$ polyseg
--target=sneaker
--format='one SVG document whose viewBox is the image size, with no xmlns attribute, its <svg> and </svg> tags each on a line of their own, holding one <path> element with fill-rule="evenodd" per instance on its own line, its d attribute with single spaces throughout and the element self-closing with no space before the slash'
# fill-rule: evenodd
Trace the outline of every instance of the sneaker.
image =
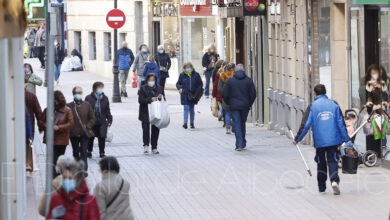
<svg viewBox="0 0 390 220">
<path fill-rule="evenodd" d="M 340 193 L 339 184 L 337 182 L 333 181 L 331 184 L 331 185 L 333 189 L 333 194 L 336 195 L 340 195 Z"/>
<path fill-rule="evenodd" d="M 191 129 L 195 129 L 195 128 L 194 124 L 191 124 L 190 127 Z"/>
<path fill-rule="evenodd" d="M 144 154 L 150 153 L 149 152 L 149 146 L 145 145 L 144 148 Z"/>
<path fill-rule="evenodd" d="M 159 151 L 157 149 L 153 149 L 152 152 L 154 154 L 159 154 Z"/>
<path fill-rule="evenodd" d="M 231 134 L 231 126 L 226 126 L 226 134 Z"/>
<path fill-rule="evenodd" d="M 185 122 L 185 124 L 183 124 L 183 128 L 186 129 L 188 128 L 188 126 Z"/>
<path fill-rule="evenodd" d="M 235 151 L 242 151 L 242 149 L 237 147 L 236 146 Z"/>
<path fill-rule="evenodd" d="M 92 158 L 92 152 L 87 152 L 87 156 L 88 158 Z"/>
<path fill-rule="evenodd" d="M 124 95 L 122 96 L 127 98 L 128 96 L 127 92 L 125 92 L 122 94 Z"/>
</svg>

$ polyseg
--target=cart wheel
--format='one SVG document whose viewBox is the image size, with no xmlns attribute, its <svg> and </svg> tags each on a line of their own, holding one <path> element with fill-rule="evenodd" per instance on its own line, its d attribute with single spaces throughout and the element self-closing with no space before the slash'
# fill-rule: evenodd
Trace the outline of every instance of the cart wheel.
<svg viewBox="0 0 390 220">
<path fill-rule="evenodd" d="M 387 151 L 384 155 L 384 159 L 390 161 L 390 151 Z"/>
<path fill-rule="evenodd" d="M 370 150 L 365 153 L 364 152 L 363 159 L 363 163 L 368 167 L 374 167 L 377 163 L 378 158 L 376 154 L 376 152 Z"/>
</svg>

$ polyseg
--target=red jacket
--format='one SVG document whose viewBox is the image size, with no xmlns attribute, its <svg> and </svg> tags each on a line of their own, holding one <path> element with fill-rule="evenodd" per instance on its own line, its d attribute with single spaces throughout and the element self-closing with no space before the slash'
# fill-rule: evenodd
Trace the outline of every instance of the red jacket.
<svg viewBox="0 0 390 220">
<path fill-rule="evenodd" d="M 84 180 L 81 184 L 81 186 L 74 191 L 69 194 L 65 192 L 62 187 L 59 192 L 53 195 L 50 205 L 50 210 L 47 219 L 50 219 L 56 216 L 52 217 L 52 213 L 54 208 L 62 206 L 64 207 L 66 211 L 65 215 L 58 218 L 65 220 L 79 220 L 79 213 L 81 205 L 81 200 L 83 195 L 85 195 L 83 211 L 83 220 L 100 220 L 100 214 L 96 199 L 93 195 L 89 194 L 89 190 Z"/>
<path fill-rule="evenodd" d="M 218 85 L 220 77 L 220 73 L 218 72 L 217 72 L 213 87 L 212 96 L 215 97 L 217 98 L 215 99 L 219 102 L 222 102 L 222 97 L 219 91 L 218 90 Z"/>
</svg>

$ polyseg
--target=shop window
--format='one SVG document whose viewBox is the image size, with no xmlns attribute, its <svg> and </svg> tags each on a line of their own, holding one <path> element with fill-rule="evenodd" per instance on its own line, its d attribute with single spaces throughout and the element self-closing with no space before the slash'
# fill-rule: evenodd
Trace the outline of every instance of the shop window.
<svg viewBox="0 0 390 220">
<path fill-rule="evenodd" d="M 94 32 L 89 32 L 88 35 L 89 54 L 89 59 L 92 60 L 96 60 L 96 33 Z"/>
<path fill-rule="evenodd" d="M 110 61 L 112 58 L 112 49 L 111 44 L 112 46 L 111 37 L 111 32 L 105 32 L 103 36 L 104 46 L 104 61 Z"/>
</svg>

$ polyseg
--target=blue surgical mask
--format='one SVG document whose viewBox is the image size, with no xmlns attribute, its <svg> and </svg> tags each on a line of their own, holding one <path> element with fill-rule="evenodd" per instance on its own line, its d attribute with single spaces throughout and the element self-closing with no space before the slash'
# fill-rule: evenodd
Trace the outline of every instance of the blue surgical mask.
<svg viewBox="0 0 390 220">
<path fill-rule="evenodd" d="M 73 192 L 76 188 L 76 181 L 73 179 L 63 179 L 62 183 L 61 185 L 64 190 L 68 193 Z"/>
<path fill-rule="evenodd" d="M 188 67 L 186 69 L 185 67 L 185 72 L 191 72 L 192 70 L 192 68 Z"/>
<path fill-rule="evenodd" d="M 143 53 L 147 53 L 148 51 L 148 49 L 144 48 L 142 50 Z"/>
<path fill-rule="evenodd" d="M 74 99 L 77 100 L 81 100 L 82 99 L 82 95 L 80 94 L 74 94 Z"/>
<path fill-rule="evenodd" d="M 97 94 L 102 94 L 103 92 L 103 88 L 98 88 L 96 91 Z"/>
<path fill-rule="evenodd" d="M 161 54 L 164 53 L 164 50 L 159 50 L 160 55 Z"/>
</svg>

